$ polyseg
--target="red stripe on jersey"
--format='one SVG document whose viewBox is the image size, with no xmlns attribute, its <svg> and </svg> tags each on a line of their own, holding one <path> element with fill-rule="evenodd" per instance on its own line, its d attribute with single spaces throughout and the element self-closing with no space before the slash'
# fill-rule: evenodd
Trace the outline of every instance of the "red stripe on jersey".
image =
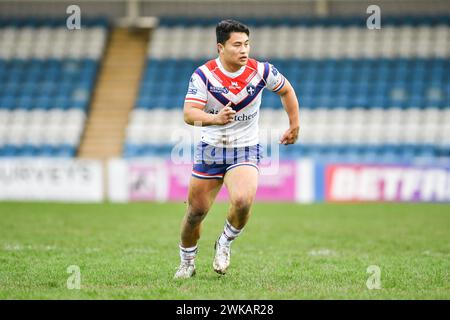
<svg viewBox="0 0 450 320">
<path fill-rule="evenodd" d="M 247 66 L 246 64 L 245 69 L 242 74 L 235 78 L 231 78 L 224 74 L 220 69 L 217 64 L 216 60 L 212 60 L 208 61 L 205 65 L 211 72 L 215 77 L 217 79 L 221 82 L 223 86 L 229 89 L 235 95 L 245 89 L 247 85 L 253 78 L 257 73 L 257 61 L 253 59 L 248 59 Z"/>
<path fill-rule="evenodd" d="M 274 91 L 278 90 L 283 83 L 284 81 L 283 82 L 283 78 L 282 76 L 280 83 L 272 90 Z"/>
</svg>

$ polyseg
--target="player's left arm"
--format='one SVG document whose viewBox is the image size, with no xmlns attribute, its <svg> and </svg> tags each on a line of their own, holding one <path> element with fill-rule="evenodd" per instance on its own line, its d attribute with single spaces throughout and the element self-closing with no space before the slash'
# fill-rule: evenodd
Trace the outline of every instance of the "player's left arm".
<svg viewBox="0 0 450 320">
<path fill-rule="evenodd" d="M 282 104 L 289 117 L 289 128 L 285 132 L 281 138 L 279 143 L 287 145 L 295 143 L 298 138 L 299 130 L 300 126 L 299 113 L 299 104 L 296 95 L 295 90 L 286 78 L 283 88 L 276 93 L 280 96 Z"/>
</svg>

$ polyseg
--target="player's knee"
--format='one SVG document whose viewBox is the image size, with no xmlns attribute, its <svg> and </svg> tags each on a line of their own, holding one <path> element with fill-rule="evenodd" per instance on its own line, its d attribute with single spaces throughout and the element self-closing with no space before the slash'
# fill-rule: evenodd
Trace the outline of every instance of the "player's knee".
<svg viewBox="0 0 450 320">
<path fill-rule="evenodd" d="M 233 198 L 231 202 L 232 205 L 237 212 L 244 214 L 248 213 L 250 210 L 250 209 L 252 202 L 252 197 L 248 196 L 238 196 L 234 198 Z"/>
<path fill-rule="evenodd" d="M 197 223 L 201 222 L 206 215 L 208 211 L 208 207 L 204 204 L 192 203 L 190 203 L 188 207 L 188 218 L 189 222 L 196 223 Z"/>
</svg>

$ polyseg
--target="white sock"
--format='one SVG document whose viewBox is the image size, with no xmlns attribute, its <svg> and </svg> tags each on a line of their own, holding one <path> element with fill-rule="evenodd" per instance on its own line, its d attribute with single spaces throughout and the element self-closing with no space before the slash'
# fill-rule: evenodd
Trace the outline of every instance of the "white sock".
<svg viewBox="0 0 450 320">
<path fill-rule="evenodd" d="M 224 227 L 224 230 L 220 237 L 218 241 L 220 245 L 225 246 L 230 246 L 232 242 L 235 238 L 239 236 L 243 229 L 237 229 L 231 225 L 227 220 Z"/>
<path fill-rule="evenodd" d="M 180 254 L 181 262 L 186 262 L 190 264 L 194 264 L 195 258 L 198 251 L 198 249 L 197 245 L 193 247 L 185 248 L 180 245 L 179 246 L 180 250 Z"/>
</svg>

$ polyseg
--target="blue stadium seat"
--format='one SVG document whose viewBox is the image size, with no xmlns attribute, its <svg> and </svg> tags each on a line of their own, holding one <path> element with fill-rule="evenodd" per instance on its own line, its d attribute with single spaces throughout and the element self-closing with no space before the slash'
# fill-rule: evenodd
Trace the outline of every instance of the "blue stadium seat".
<svg viewBox="0 0 450 320">
<path fill-rule="evenodd" d="M 18 155 L 19 153 L 19 149 L 17 146 L 9 144 L 8 144 L 0 147 L 0 155 L 3 157 L 14 157 Z"/>
<path fill-rule="evenodd" d="M 8 95 L 6 95 L 2 97 L 0 101 L 0 108 L 2 109 L 11 110 L 15 109 L 18 101 L 17 100 L 14 96 Z"/>
</svg>

